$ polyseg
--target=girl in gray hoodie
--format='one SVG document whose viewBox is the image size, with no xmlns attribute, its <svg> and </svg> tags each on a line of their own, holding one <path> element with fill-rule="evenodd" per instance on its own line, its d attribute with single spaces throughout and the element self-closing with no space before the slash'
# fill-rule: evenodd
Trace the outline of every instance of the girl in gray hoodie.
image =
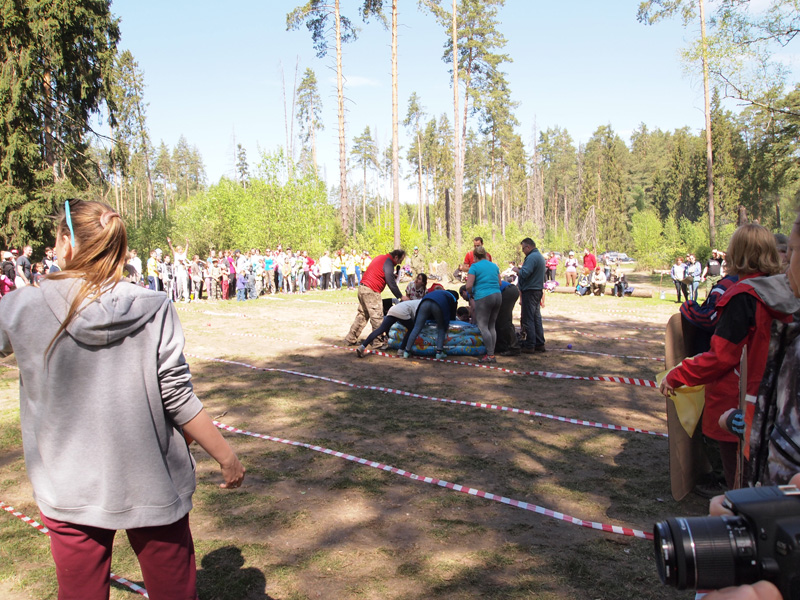
<svg viewBox="0 0 800 600">
<path fill-rule="evenodd" d="M 58 222 L 56 247 L 60 272 L 46 277 L 40 287 L 28 287 L 3 297 L 0 315 L 0 357 L 15 352 L 20 372 L 20 414 L 26 467 L 43 520 L 49 529 L 61 598 L 108 599 L 111 551 L 115 530 L 124 528 L 138 557 L 150 599 L 196 599 L 194 550 L 187 517 L 195 487 L 194 463 L 186 439 L 194 439 L 221 465 L 225 488 L 240 487 L 245 471 L 193 392 L 190 371 L 183 354 L 184 338 L 177 314 L 166 295 L 123 282 L 127 242 L 126 230 L 119 215 L 104 203 L 69 200 Z"/>
</svg>

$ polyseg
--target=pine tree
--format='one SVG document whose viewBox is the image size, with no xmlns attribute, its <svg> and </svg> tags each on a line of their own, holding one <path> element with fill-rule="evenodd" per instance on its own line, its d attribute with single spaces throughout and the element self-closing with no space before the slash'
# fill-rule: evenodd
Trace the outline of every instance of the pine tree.
<svg viewBox="0 0 800 600">
<path fill-rule="evenodd" d="M 66 0 L 62 2 L 4 2 L 0 22 L 0 176 L 0 236 L 4 245 L 45 244 L 53 236 L 49 217 L 65 195 L 75 195 L 88 186 L 98 165 L 90 160 L 85 135 L 91 131 L 89 120 L 97 112 L 107 93 L 107 84 L 119 36 L 118 21 L 112 18 L 108 1 Z"/>
<path fill-rule="evenodd" d="M 303 144 L 311 146 L 311 161 L 313 165 L 313 172 L 317 174 L 317 163 L 316 132 L 325 129 L 321 120 L 322 104 L 318 88 L 316 75 L 312 69 L 307 68 L 297 90 L 297 119 L 300 130 L 300 137 Z"/>
</svg>

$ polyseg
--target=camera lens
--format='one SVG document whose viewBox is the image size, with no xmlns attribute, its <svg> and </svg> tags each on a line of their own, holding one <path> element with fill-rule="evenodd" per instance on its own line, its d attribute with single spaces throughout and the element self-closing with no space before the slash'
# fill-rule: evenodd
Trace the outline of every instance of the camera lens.
<svg viewBox="0 0 800 600">
<path fill-rule="evenodd" d="M 659 575 L 663 583 L 681 589 L 714 589 L 754 582 L 758 579 L 759 571 L 756 559 L 756 542 L 747 522 L 740 516 L 713 517 L 671 518 L 656 524 L 654 528 L 654 538 L 656 561 Z"/>
</svg>

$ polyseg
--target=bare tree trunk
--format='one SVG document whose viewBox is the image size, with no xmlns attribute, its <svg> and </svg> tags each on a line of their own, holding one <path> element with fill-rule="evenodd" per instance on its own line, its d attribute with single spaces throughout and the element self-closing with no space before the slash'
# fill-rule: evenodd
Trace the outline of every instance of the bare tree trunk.
<svg viewBox="0 0 800 600">
<path fill-rule="evenodd" d="M 711 248 L 715 246 L 716 240 L 713 170 L 713 154 L 711 124 L 708 60 L 708 50 L 706 34 L 704 0 L 699 0 L 699 9 L 701 24 L 702 63 L 703 71 L 704 97 L 705 105 L 706 143 L 707 183 L 709 230 L 709 237 Z"/>
<path fill-rule="evenodd" d="M 340 0 L 335 0 L 335 24 L 336 46 L 337 86 L 338 112 L 339 140 L 340 186 L 340 204 L 342 212 L 342 228 L 346 235 L 349 223 L 349 211 L 347 193 L 347 162 L 345 132 L 342 63 L 341 36 L 340 11 Z"/>
<path fill-rule="evenodd" d="M 290 144 L 289 148 L 290 164 L 290 171 L 293 177 L 295 164 L 294 155 L 294 133 L 293 133 L 295 118 L 295 111 L 297 96 L 297 81 L 299 66 L 299 56 L 296 57 L 296 62 L 291 110 L 290 131 Z"/>
<path fill-rule="evenodd" d="M 454 167 L 455 173 L 454 206 L 454 230 L 456 247 L 460 250 L 462 242 L 461 219 L 463 192 L 463 173 L 461 159 L 461 145 L 459 125 L 459 111 L 458 56 L 457 13 L 457 0 L 453 0 L 452 7 L 452 35 L 453 57 L 453 81 L 454 103 Z"/>
<path fill-rule="evenodd" d="M 366 201 L 367 180 L 366 171 L 366 163 L 364 163 L 363 170 L 363 179 L 362 202 L 362 227 L 365 227 L 367 222 Z"/>
<path fill-rule="evenodd" d="M 398 80 L 397 57 L 397 0 L 392 0 L 392 158 L 393 194 L 394 248 L 399 249 L 401 245 L 400 226 L 399 159 L 398 108 Z"/>
</svg>

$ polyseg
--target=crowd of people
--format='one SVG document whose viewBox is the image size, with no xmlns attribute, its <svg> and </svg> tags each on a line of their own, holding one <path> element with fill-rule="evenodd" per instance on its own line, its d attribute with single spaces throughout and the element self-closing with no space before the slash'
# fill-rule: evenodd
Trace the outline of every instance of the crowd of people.
<svg viewBox="0 0 800 600">
<path fill-rule="evenodd" d="M 677 297 L 676 303 L 681 303 L 681 295 L 683 294 L 684 300 L 697 302 L 699 289 L 702 282 L 706 282 L 706 298 L 710 293 L 710 291 L 718 281 L 726 275 L 727 268 L 726 253 L 713 248 L 710 259 L 703 266 L 691 252 L 685 256 L 678 255 L 669 272 L 675 286 Z"/>
</svg>

